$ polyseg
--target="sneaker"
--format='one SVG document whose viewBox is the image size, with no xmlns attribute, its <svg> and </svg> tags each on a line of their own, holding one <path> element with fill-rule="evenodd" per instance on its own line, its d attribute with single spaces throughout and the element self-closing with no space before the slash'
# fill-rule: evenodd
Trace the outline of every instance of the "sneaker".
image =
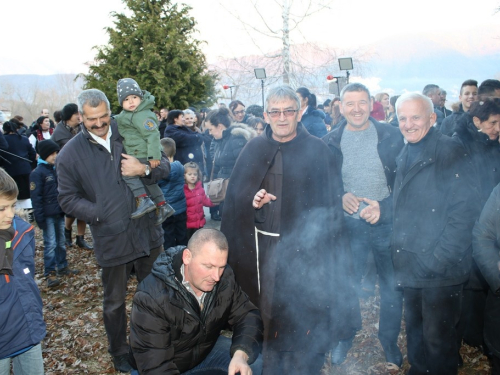
<svg viewBox="0 0 500 375">
<path fill-rule="evenodd" d="M 51 271 L 46 277 L 47 285 L 48 288 L 53 288 L 60 285 L 60 281 L 61 280 L 57 279 L 55 271 Z"/>
<path fill-rule="evenodd" d="M 131 372 L 132 368 L 128 360 L 128 354 L 124 354 L 117 356 L 113 356 L 113 362 L 115 370 L 125 373 Z"/>
<path fill-rule="evenodd" d="M 175 210 L 167 203 L 163 205 L 158 207 L 157 208 L 157 218 L 155 224 L 156 225 L 161 225 L 168 217 L 172 216 L 175 212 Z"/>
<path fill-rule="evenodd" d="M 86 241 L 85 240 L 83 235 L 77 235 L 76 238 L 76 246 L 86 250 L 93 250 L 93 246 L 91 245 Z"/>
<path fill-rule="evenodd" d="M 57 276 L 65 276 L 76 275 L 80 273 L 80 271 L 79 270 L 71 269 L 67 267 L 66 267 L 62 269 L 57 271 Z"/>
<path fill-rule="evenodd" d="M 136 211 L 133 212 L 130 217 L 132 219 L 137 219 L 155 210 L 156 210 L 156 206 L 152 200 L 148 197 L 140 197 L 136 199 L 138 203 Z"/>
</svg>

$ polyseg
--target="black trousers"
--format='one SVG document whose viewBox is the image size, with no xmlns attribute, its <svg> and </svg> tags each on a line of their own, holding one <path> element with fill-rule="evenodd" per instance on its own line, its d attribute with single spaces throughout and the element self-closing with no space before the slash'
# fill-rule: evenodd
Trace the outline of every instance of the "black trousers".
<svg viewBox="0 0 500 375">
<path fill-rule="evenodd" d="M 102 267 L 103 297 L 103 315 L 105 328 L 108 340 L 108 352 L 113 356 L 123 355 L 129 353 L 129 346 L 126 339 L 127 325 L 126 306 L 125 301 L 127 289 L 127 282 L 133 267 L 137 276 L 138 282 L 142 281 L 151 271 L 154 262 L 164 247 L 152 248 L 149 256 L 139 258 L 131 262 L 113 267 Z"/>
<path fill-rule="evenodd" d="M 164 249 L 180 245 L 186 246 L 188 241 L 187 234 L 187 229 L 186 224 L 187 220 L 187 216 L 186 212 L 174 215 L 168 218 L 162 223 L 162 227 L 164 231 Z"/>
<path fill-rule="evenodd" d="M 407 339 L 408 358 L 411 368 L 408 375 L 456 375 L 458 371 L 458 359 L 457 332 L 456 327 L 460 317 L 463 285 L 431 288 L 404 288 L 404 304 Z"/>
</svg>

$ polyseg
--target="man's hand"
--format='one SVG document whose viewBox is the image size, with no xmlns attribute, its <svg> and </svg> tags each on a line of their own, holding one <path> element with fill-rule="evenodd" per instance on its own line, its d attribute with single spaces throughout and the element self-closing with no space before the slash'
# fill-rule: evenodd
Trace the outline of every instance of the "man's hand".
<svg viewBox="0 0 500 375">
<path fill-rule="evenodd" d="M 252 375 L 252 371 L 250 367 L 247 362 L 248 360 L 248 355 L 244 351 L 240 350 L 236 350 L 233 356 L 229 365 L 228 371 L 228 375 L 234 375 L 238 373 L 242 375 Z"/>
<path fill-rule="evenodd" d="M 272 200 L 276 200 L 276 196 L 272 195 L 274 194 L 267 193 L 265 189 L 262 189 L 258 191 L 254 197 L 253 203 L 253 207 L 257 209 L 259 209 L 263 206 L 268 203 Z"/>
<path fill-rule="evenodd" d="M 380 217 L 380 206 L 378 201 L 367 199 L 369 198 L 363 198 L 363 201 L 369 205 L 363 209 L 360 213 L 360 218 L 364 219 L 366 221 L 371 224 L 375 224 L 379 221 Z"/>
<path fill-rule="evenodd" d="M 356 197 L 354 194 L 347 192 L 342 198 L 343 208 L 347 213 L 351 215 L 357 212 L 359 208 L 360 202 L 363 201 L 363 198 Z"/>
<path fill-rule="evenodd" d="M 160 164 L 160 160 L 149 160 L 149 165 L 150 163 L 151 168 L 155 168 L 159 166 Z"/>
<path fill-rule="evenodd" d="M 134 157 L 126 154 L 121 154 L 122 158 L 121 163 L 121 172 L 123 176 L 127 176 L 131 177 L 136 176 L 141 176 L 145 174 L 146 166 Z"/>
</svg>

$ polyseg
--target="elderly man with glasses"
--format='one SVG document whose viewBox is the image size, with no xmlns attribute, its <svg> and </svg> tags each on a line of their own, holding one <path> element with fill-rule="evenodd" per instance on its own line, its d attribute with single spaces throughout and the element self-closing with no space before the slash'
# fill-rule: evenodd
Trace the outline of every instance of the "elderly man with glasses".
<svg viewBox="0 0 500 375">
<path fill-rule="evenodd" d="M 231 250 L 228 261 L 235 272 L 237 281 L 253 302 L 260 306 L 264 324 L 264 374 L 318 374 L 324 362 L 324 354 L 332 348 L 332 343 L 351 337 L 360 325 L 359 303 L 351 283 L 351 263 L 348 240 L 345 236 L 341 197 L 340 173 L 333 159 L 333 155 L 323 141 L 309 134 L 300 122 L 301 117 L 300 102 L 294 90 L 287 86 L 273 88 L 268 94 L 264 116 L 269 124 L 262 135 L 251 140 L 239 156 L 231 176 L 226 197 L 221 229 L 227 237 Z"/>
</svg>

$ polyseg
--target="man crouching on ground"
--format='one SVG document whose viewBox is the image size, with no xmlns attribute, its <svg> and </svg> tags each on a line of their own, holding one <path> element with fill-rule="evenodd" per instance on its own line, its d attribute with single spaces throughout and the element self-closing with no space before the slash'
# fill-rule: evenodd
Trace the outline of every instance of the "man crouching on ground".
<svg viewBox="0 0 500 375">
<path fill-rule="evenodd" d="M 220 231 L 213 229 L 201 229 L 195 233 L 188 243 L 188 247 L 180 246 L 170 248 L 155 261 L 152 272 L 139 286 L 135 296 L 131 316 L 131 329 L 130 340 L 132 353 L 140 374 L 192 374 L 190 370 L 215 369 L 232 375 L 238 373 L 243 375 L 260 374 L 262 365 L 260 354 L 263 336 L 263 328 L 260 312 L 236 283 L 232 269 L 227 265 L 228 245 L 226 238 Z M 229 326 L 233 332 L 232 340 L 220 335 L 220 331 Z"/>
</svg>

